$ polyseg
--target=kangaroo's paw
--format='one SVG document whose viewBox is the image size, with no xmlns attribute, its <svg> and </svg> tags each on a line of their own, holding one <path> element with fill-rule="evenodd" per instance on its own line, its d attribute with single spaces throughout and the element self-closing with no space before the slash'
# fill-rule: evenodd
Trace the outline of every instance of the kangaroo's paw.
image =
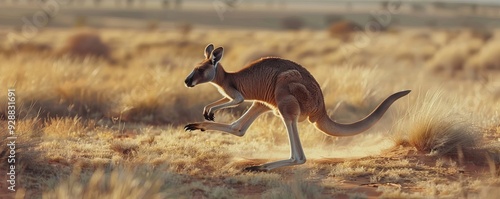
<svg viewBox="0 0 500 199">
<path fill-rule="evenodd" d="M 186 131 L 190 131 L 197 130 L 205 131 L 205 129 L 201 127 L 200 123 L 191 123 L 193 124 L 189 124 L 184 127 L 185 132 Z"/>
<path fill-rule="evenodd" d="M 211 121 L 214 121 L 214 113 L 212 112 L 204 112 L 204 115 L 203 113 L 205 120 Z"/>
</svg>

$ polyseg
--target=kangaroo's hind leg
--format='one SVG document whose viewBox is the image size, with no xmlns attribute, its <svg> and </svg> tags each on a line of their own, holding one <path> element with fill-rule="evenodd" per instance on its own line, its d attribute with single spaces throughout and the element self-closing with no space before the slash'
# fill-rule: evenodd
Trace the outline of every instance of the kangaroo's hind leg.
<svg viewBox="0 0 500 199">
<path fill-rule="evenodd" d="M 245 170 L 250 171 L 267 171 L 281 167 L 302 164 L 306 162 L 306 158 L 301 145 L 298 132 L 297 123 L 299 118 L 300 112 L 300 107 L 296 98 L 292 95 L 288 95 L 280 100 L 278 104 L 278 108 L 282 117 L 282 118 L 287 130 L 289 141 L 291 147 L 290 158 L 288 159 L 274 162 L 266 163 L 262 165 L 254 166 L 245 168 Z"/>
</svg>

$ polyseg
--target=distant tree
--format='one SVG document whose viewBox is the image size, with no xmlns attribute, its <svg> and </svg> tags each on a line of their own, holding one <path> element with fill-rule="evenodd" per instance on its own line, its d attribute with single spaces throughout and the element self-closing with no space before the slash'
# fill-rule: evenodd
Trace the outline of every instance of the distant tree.
<svg viewBox="0 0 500 199">
<path fill-rule="evenodd" d="M 100 5 L 102 2 L 102 0 L 94 0 L 94 6 L 98 6 L 96 7 L 100 6 Z"/>
<path fill-rule="evenodd" d="M 134 2 L 134 0 L 128 0 L 126 1 L 127 3 L 128 8 L 129 7 L 133 6 Z"/>
</svg>

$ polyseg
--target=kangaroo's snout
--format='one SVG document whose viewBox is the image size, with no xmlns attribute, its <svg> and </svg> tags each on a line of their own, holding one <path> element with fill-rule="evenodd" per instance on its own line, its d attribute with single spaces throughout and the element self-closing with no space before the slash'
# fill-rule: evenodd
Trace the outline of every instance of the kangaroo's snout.
<svg viewBox="0 0 500 199">
<path fill-rule="evenodd" d="M 195 84 L 193 82 L 193 78 L 194 72 L 193 72 L 189 74 L 187 78 L 186 78 L 184 82 L 186 87 L 191 88 L 192 86 L 193 88 Z"/>
<path fill-rule="evenodd" d="M 191 78 L 187 77 L 189 78 L 185 78 L 187 79 L 184 81 L 186 87 L 189 87 L 190 88 L 195 86 L 192 84 L 192 82 Z"/>
</svg>

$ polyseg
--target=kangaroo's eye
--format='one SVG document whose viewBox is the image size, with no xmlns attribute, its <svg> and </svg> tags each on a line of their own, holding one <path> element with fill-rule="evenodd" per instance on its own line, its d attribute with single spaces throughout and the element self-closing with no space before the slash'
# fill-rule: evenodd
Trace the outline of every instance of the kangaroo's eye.
<svg viewBox="0 0 500 199">
<path fill-rule="evenodd" d="M 201 73 L 205 72 L 204 71 L 203 69 L 196 69 L 196 72 Z"/>
</svg>

